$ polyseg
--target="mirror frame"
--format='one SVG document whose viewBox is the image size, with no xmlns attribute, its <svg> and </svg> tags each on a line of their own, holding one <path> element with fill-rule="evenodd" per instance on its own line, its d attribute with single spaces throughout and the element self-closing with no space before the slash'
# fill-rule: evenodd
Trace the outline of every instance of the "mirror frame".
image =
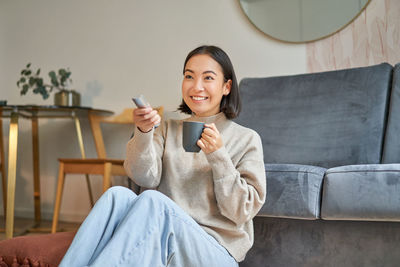
<svg viewBox="0 0 400 267">
<path fill-rule="evenodd" d="M 292 44 L 304 44 L 313 42 L 321 40 L 331 36 L 339 32 L 345 28 L 352 23 L 355 19 L 359 17 L 364 10 L 365 10 L 372 0 L 368 0 L 362 9 L 349 21 L 337 30 L 322 36 L 311 40 L 303 41 L 293 41 L 283 40 L 273 36 L 265 32 L 256 25 L 253 22 L 249 17 L 244 10 L 240 0 L 237 0 L 238 3 L 242 12 L 249 22 L 260 32 L 266 36 L 274 40 L 281 42 Z"/>
</svg>

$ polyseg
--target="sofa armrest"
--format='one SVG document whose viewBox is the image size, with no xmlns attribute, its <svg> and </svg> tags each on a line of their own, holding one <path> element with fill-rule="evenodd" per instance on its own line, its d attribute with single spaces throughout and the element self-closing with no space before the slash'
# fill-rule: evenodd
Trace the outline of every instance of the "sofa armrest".
<svg viewBox="0 0 400 267">
<path fill-rule="evenodd" d="M 322 182 L 326 169 L 314 166 L 293 164 L 265 164 L 267 183 L 267 191 L 266 202 L 257 216 L 288 218 L 314 220 L 320 218 L 320 199 Z"/>
<path fill-rule="evenodd" d="M 367 165 L 352 165 L 333 168 L 327 170 L 324 180 L 322 201 L 321 214 L 322 219 L 329 220 L 354 220 L 377 221 L 400 221 L 400 164 L 369 164 Z"/>
</svg>

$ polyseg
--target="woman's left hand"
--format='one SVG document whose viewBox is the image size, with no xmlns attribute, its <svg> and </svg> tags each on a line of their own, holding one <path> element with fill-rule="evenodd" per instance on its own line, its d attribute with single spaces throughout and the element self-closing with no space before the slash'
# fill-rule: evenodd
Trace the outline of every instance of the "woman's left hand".
<svg viewBox="0 0 400 267">
<path fill-rule="evenodd" d="M 219 132 L 214 123 L 210 123 L 212 124 L 206 124 L 200 139 L 198 140 L 197 144 L 202 150 L 205 154 L 208 154 L 213 152 L 217 150 L 223 146 L 223 144 L 221 136 Z"/>
</svg>

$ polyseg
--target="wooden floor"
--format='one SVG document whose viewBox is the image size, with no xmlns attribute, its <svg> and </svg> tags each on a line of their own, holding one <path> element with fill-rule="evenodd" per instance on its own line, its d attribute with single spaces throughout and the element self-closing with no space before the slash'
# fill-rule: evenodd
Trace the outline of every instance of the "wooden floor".
<svg viewBox="0 0 400 267">
<path fill-rule="evenodd" d="M 37 229 L 35 228 L 30 229 L 34 224 L 34 220 L 25 218 L 15 218 L 14 231 L 14 236 L 21 235 L 34 235 L 50 233 L 51 221 L 43 221 Z M 59 221 L 59 227 L 60 231 L 73 231 L 79 228 L 80 223 L 75 223 L 65 222 Z M 5 218 L 0 215 L 0 240 L 4 240 L 5 238 L 4 227 L 5 229 Z"/>
</svg>

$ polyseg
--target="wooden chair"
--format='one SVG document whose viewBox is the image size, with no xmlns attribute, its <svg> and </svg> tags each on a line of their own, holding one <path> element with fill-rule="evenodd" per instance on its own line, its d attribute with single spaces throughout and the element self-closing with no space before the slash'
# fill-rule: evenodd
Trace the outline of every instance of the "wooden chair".
<svg viewBox="0 0 400 267">
<path fill-rule="evenodd" d="M 95 143 L 98 158 L 87 159 L 85 158 L 63 158 L 59 159 L 59 168 L 57 189 L 53 217 L 51 233 L 55 233 L 57 229 L 60 209 L 65 178 L 66 174 L 103 175 L 103 193 L 111 186 L 111 176 L 117 175 L 118 176 L 127 176 L 123 167 L 124 159 L 111 159 L 107 158 L 101 128 L 101 123 L 133 124 L 133 114 L 132 116 L 133 109 L 125 109 L 122 113 L 116 116 L 109 117 L 101 116 L 97 116 L 93 114 L 89 114 L 89 119 Z M 161 117 L 163 112 L 163 107 L 156 108 Z"/>
</svg>

